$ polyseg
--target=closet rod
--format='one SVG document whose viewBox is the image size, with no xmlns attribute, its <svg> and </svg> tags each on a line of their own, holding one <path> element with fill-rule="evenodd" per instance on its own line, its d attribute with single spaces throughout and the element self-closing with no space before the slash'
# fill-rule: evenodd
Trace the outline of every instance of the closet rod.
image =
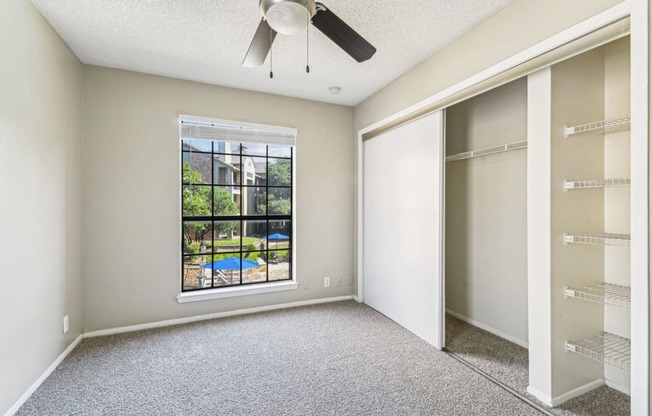
<svg viewBox="0 0 652 416">
<path fill-rule="evenodd" d="M 465 152 L 452 155 L 446 157 L 446 162 L 450 162 L 484 156 L 500 153 L 516 150 L 527 148 L 527 140 L 520 141 L 509 143 L 504 145 L 496 146 L 475 150 Z"/>
</svg>

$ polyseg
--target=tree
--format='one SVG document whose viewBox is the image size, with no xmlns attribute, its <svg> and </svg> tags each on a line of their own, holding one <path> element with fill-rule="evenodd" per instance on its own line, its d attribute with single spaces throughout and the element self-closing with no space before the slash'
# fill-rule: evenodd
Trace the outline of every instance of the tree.
<svg viewBox="0 0 652 416">
<path fill-rule="evenodd" d="M 184 184 L 206 184 L 203 180 L 202 174 L 198 171 L 192 168 L 189 162 L 183 162 L 182 177 Z"/>
<path fill-rule="evenodd" d="M 274 163 L 270 163 L 268 166 L 268 184 L 274 186 L 284 186 L 291 187 L 291 160 L 287 159 L 279 159 Z"/>
<path fill-rule="evenodd" d="M 281 199 L 274 195 L 274 191 L 269 194 L 268 213 L 272 215 L 278 215 L 282 214 L 289 215 L 291 211 L 291 202 L 289 198 Z"/>
<path fill-rule="evenodd" d="M 216 216 L 231 216 L 238 215 L 238 205 L 233 201 L 232 196 L 225 188 L 215 187 L 214 190 L 213 200 L 214 214 Z M 237 222 L 218 222 L 215 226 L 218 231 L 225 233 L 235 231 L 237 228 Z"/>
<path fill-rule="evenodd" d="M 291 161 L 288 159 L 279 159 L 274 163 L 268 164 L 268 174 L 267 183 L 271 186 L 283 186 L 288 188 L 268 188 L 268 195 L 261 196 L 258 207 L 260 212 L 265 212 L 267 204 L 268 213 L 273 215 L 286 214 L 290 214 L 291 210 Z"/>
<path fill-rule="evenodd" d="M 183 190 L 183 216 L 206 216 L 210 215 L 210 188 L 206 187 L 190 186 L 186 186 Z"/>
<path fill-rule="evenodd" d="M 231 193 L 224 188 L 220 187 L 216 187 L 214 190 L 214 216 L 231 216 L 238 215 L 238 208 L 237 204 L 233 201 Z"/>
<path fill-rule="evenodd" d="M 206 185 L 200 172 L 192 168 L 188 162 L 183 164 L 182 175 L 184 184 L 193 184 L 184 186 L 183 193 L 183 215 L 188 217 L 197 216 L 211 216 L 211 186 L 201 186 Z M 233 200 L 232 194 L 226 189 L 222 187 L 213 187 L 213 216 L 231 216 L 238 215 L 238 206 Z M 201 223 L 189 223 L 185 228 L 185 236 L 189 243 L 203 239 L 210 229 L 209 226 Z M 237 222 L 220 222 L 216 224 L 216 230 L 220 232 L 229 232 L 237 230 Z M 192 236 L 191 229 L 194 233 L 196 238 Z"/>
<path fill-rule="evenodd" d="M 192 184 L 183 187 L 182 196 L 183 215 L 188 217 L 197 216 L 209 216 L 211 211 L 210 202 L 210 187 L 206 186 L 191 186 L 204 184 L 201 173 L 191 168 L 190 164 L 187 162 L 183 164 L 182 173 L 182 179 L 184 184 Z M 187 252 L 199 252 L 199 244 L 192 244 L 204 239 L 205 235 L 209 232 L 210 228 L 208 224 L 197 222 L 189 222 L 184 227 L 184 243 Z"/>
<path fill-rule="evenodd" d="M 183 184 L 191 184 L 184 187 L 182 197 L 183 201 L 183 216 L 199 216 L 210 215 L 210 187 L 204 186 L 191 186 L 194 185 L 200 185 L 205 183 L 200 172 L 191 168 L 190 164 L 187 162 L 183 164 L 182 175 Z"/>
<path fill-rule="evenodd" d="M 265 213 L 267 208 L 267 213 L 271 215 L 289 215 L 291 211 L 290 189 L 280 188 L 269 188 L 268 194 L 262 193 L 259 197 L 257 208 L 259 213 Z"/>
</svg>

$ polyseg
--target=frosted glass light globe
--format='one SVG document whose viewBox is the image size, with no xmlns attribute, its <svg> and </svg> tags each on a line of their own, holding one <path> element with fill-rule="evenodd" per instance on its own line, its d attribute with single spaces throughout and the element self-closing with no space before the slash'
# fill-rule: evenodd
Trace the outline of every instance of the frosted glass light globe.
<svg viewBox="0 0 652 416">
<path fill-rule="evenodd" d="M 294 35 L 305 31 L 307 26 L 308 12 L 306 8 L 300 4 L 292 2 L 282 2 L 271 6 L 267 11 L 266 18 L 269 25 L 277 32 L 286 35 Z"/>
</svg>

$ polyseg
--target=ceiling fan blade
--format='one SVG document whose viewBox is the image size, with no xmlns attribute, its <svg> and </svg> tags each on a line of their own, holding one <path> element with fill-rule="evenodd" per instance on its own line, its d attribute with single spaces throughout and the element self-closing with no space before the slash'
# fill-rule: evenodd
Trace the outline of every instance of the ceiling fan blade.
<svg viewBox="0 0 652 416">
<path fill-rule="evenodd" d="M 363 62 L 371 58 L 376 53 L 376 48 L 373 46 L 342 20 L 322 4 L 317 2 L 317 10 L 312 19 L 312 24 L 346 52 L 358 62 Z"/>
<path fill-rule="evenodd" d="M 262 66 L 270 50 L 277 33 L 271 28 L 265 19 L 262 19 L 253 38 L 243 62 L 243 66 L 248 67 L 257 67 Z"/>
</svg>

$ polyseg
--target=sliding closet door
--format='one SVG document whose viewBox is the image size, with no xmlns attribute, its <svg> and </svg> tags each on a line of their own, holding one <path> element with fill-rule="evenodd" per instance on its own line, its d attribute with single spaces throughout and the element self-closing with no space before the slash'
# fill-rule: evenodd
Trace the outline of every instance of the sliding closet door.
<svg viewBox="0 0 652 416">
<path fill-rule="evenodd" d="M 364 302 L 438 348 L 443 348 L 442 263 L 442 194 L 443 117 L 442 111 L 438 111 L 364 142 L 363 260 L 364 280 Z"/>
</svg>

